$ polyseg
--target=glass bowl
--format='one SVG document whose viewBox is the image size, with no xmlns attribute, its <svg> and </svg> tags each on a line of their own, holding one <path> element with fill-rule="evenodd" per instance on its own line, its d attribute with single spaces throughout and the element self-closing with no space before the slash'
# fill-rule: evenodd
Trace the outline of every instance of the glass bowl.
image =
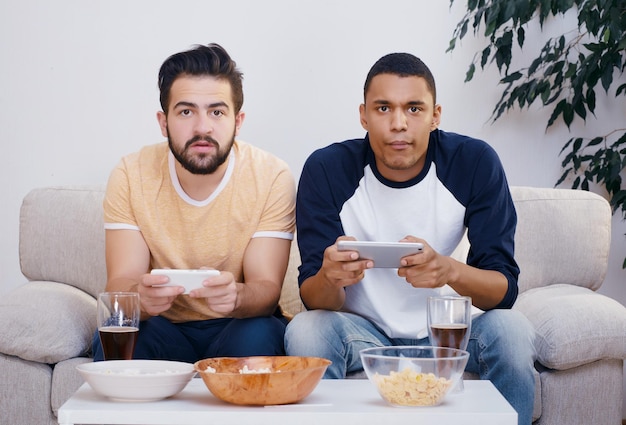
<svg viewBox="0 0 626 425">
<path fill-rule="evenodd" d="M 360 355 L 364 369 L 368 378 L 375 386 L 382 398 L 391 405 L 398 406 L 435 406 L 441 403 L 449 392 L 457 383 L 462 376 L 470 354 L 463 350 L 426 346 L 393 346 L 391 347 L 378 347 L 361 350 Z"/>
</svg>

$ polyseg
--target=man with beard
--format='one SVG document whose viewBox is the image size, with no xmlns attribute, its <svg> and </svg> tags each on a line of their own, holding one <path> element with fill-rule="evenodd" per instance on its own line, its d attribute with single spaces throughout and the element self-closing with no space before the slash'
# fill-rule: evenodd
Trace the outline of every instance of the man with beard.
<svg viewBox="0 0 626 425">
<path fill-rule="evenodd" d="M 226 51 L 216 43 L 172 55 L 162 65 L 159 74 L 161 110 L 156 115 L 163 136 L 169 141 L 148 146 L 122 159 L 110 175 L 104 202 L 104 216 L 106 239 L 107 291 L 134 291 L 140 294 L 142 318 L 134 359 L 162 359 L 193 362 L 206 357 L 225 356 L 284 355 L 283 341 L 285 321 L 280 314 L 278 303 L 295 228 L 295 182 L 285 162 L 251 145 L 235 139 L 244 121 L 242 75 Z M 182 286 L 165 286 L 168 277 L 149 274 L 156 268 L 187 269 L 211 268 L 220 271 L 219 276 L 209 277 L 186 295 Z M 94 337 L 94 360 L 103 360 L 102 349 L 97 333 Z"/>
</svg>

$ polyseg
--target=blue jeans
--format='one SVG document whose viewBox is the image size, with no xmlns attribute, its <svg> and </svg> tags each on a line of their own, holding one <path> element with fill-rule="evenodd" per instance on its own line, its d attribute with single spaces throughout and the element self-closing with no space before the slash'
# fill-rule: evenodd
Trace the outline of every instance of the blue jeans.
<svg viewBox="0 0 626 425">
<path fill-rule="evenodd" d="M 178 323 L 173 323 L 163 317 L 155 316 L 141 323 L 133 359 L 155 359 L 179 361 L 193 363 L 204 358 L 225 356 L 238 357 L 258 355 L 284 355 L 284 340 L 285 320 L 274 316 L 243 319 L 234 319 L 228 318 Z M 103 353 L 97 330 L 93 339 L 94 362 L 103 360 Z"/>
<path fill-rule="evenodd" d="M 465 370 L 479 375 L 481 379 L 490 380 L 518 413 L 518 424 L 529 425 L 532 421 L 535 383 L 533 374 L 535 357 L 534 342 L 534 329 L 528 320 L 519 312 L 512 310 L 491 310 L 473 318 L 468 349 L 470 357 Z M 428 345 L 428 338 L 420 339 L 390 338 L 367 319 L 354 314 L 322 310 L 313 310 L 300 313 L 288 324 L 285 336 L 285 347 L 287 355 L 312 356 L 326 358 L 332 361 L 323 378 L 342 379 L 349 373 L 363 370 L 359 354 L 360 349 L 376 346 L 411 345 Z"/>
</svg>

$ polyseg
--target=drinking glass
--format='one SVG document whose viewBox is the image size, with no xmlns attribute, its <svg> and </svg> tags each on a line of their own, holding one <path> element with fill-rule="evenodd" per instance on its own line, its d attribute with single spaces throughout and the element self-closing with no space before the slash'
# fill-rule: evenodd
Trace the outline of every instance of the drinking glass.
<svg viewBox="0 0 626 425">
<path fill-rule="evenodd" d="M 140 309 L 139 294 L 134 292 L 105 292 L 98 295 L 97 314 L 97 320 L 99 336 L 103 350 L 104 360 L 128 360 L 132 359 L 135 346 L 138 334 L 140 318 Z"/>
<path fill-rule="evenodd" d="M 471 327 L 471 298 L 466 296 L 452 296 L 434 296 L 428 298 L 427 309 L 427 321 L 429 337 L 431 345 L 439 347 L 446 347 L 466 350 L 468 344 Z M 457 385 L 452 391 L 455 392 L 462 392 L 464 388 L 462 376 Z"/>
</svg>

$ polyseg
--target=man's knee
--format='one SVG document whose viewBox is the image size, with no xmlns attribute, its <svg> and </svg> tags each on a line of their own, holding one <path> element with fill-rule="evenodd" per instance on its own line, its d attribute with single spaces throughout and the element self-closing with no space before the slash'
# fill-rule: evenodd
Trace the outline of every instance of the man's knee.
<svg viewBox="0 0 626 425">
<path fill-rule="evenodd" d="M 296 355 L 305 355 L 303 353 L 307 353 L 306 355 L 315 355 L 321 347 L 325 345 L 324 341 L 331 337 L 332 332 L 333 312 L 322 310 L 311 310 L 297 314 L 289 323 L 286 328 L 285 335 L 285 347 L 287 354 Z"/>
<path fill-rule="evenodd" d="M 535 341 L 535 331 L 531 323 L 521 312 L 514 310 L 492 310 L 485 313 L 480 317 L 475 320 L 478 328 L 478 338 L 483 346 L 496 345 L 502 351 L 502 355 L 512 358 L 532 358 L 534 361 L 535 351 L 534 345 Z"/>
</svg>

